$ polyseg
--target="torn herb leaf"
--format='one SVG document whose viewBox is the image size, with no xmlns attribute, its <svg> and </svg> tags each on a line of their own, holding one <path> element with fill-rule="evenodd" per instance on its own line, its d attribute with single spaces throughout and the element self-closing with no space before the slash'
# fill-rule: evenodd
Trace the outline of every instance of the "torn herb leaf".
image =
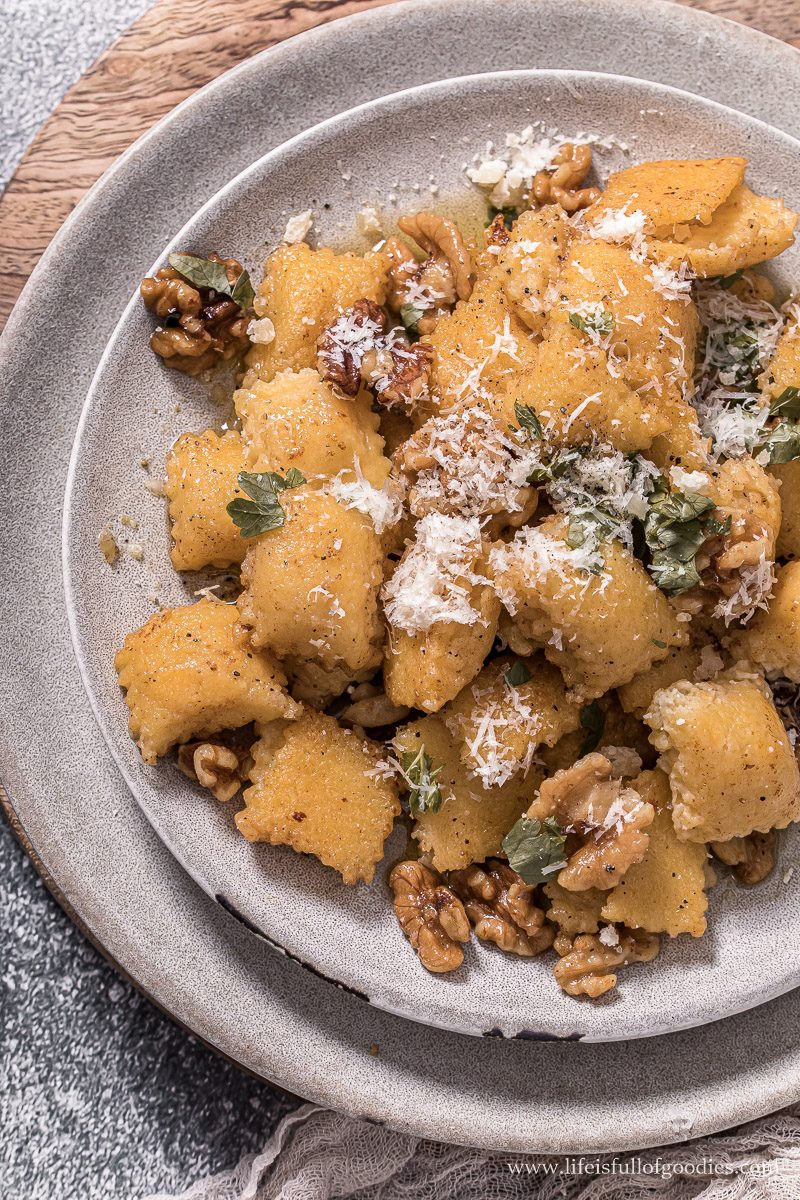
<svg viewBox="0 0 800 1200">
<path fill-rule="evenodd" d="M 579 758 L 594 751 L 599 744 L 605 727 L 605 714 L 596 700 L 583 706 L 580 711 L 580 727 L 585 730 L 587 735 L 579 750 Z"/>
<path fill-rule="evenodd" d="M 409 333 L 418 334 L 418 323 L 425 313 L 425 309 L 413 303 L 405 303 L 400 310 L 400 315 L 402 323 L 405 328 Z"/>
<path fill-rule="evenodd" d="M 251 306 L 255 294 L 247 271 L 243 269 L 233 285 L 229 282 L 224 262 L 188 254 L 173 253 L 168 256 L 169 265 L 196 288 L 211 290 L 221 295 L 226 295 L 243 310 Z"/>
<path fill-rule="evenodd" d="M 517 660 L 509 669 L 504 672 L 504 677 L 509 686 L 518 687 L 530 681 L 532 677 L 530 671 L 524 662 Z"/>
<path fill-rule="evenodd" d="M 566 543 L 572 549 L 588 548 L 588 550 L 597 552 L 602 543 L 613 539 L 620 529 L 620 521 L 597 507 L 577 507 L 570 512 Z M 593 574 L 602 574 L 603 564 L 602 556 L 598 552 L 597 563 L 586 567 Z"/>
<path fill-rule="evenodd" d="M 721 289 L 728 290 L 737 282 L 742 278 L 743 274 L 744 268 L 740 268 L 731 274 L 726 276 L 718 277 L 715 281 Z"/>
<path fill-rule="evenodd" d="M 676 595 L 702 583 L 695 563 L 695 557 L 700 548 L 709 537 L 727 532 L 730 527 L 730 518 L 724 523 L 708 515 L 714 508 L 714 500 L 698 493 L 670 492 L 662 482 L 652 493 L 644 523 L 644 536 L 652 557 L 649 568 L 658 586 L 669 594 Z"/>
<path fill-rule="evenodd" d="M 401 764 L 409 791 L 409 806 L 411 814 L 415 817 L 425 812 L 438 812 L 444 800 L 437 780 L 441 772 L 441 767 L 433 768 L 432 760 L 422 744 L 418 751 L 403 752 L 401 756 Z"/>
<path fill-rule="evenodd" d="M 514 407 L 515 417 L 518 423 L 518 428 L 538 439 L 542 439 L 543 434 L 541 423 L 535 410 L 530 405 L 523 405 L 516 401 Z"/>
<path fill-rule="evenodd" d="M 787 420 L 779 422 L 773 429 L 766 432 L 766 436 L 760 444 L 762 450 L 766 450 L 769 455 L 769 464 L 783 464 L 800 458 L 800 422 Z"/>
<path fill-rule="evenodd" d="M 239 529 L 242 538 L 251 538 L 283 526 L 285 519 L 285 512 L 278 499 L 279 493 L 306 483 L 305 478 L 300 471 L 291 467 L 285 478 L 274 472 L 262 472 L 258 473 L 240 472 L 236 480 L 249 499 L 238 497 L 226 505 L 228 514 Z"/>
<path fill-rule="evenodd" d="M 785 419 L 792 420 L 800 420 L 800 387 L 794 386 L 787 386 L 770 404 L 770 413 L 774 416 L 780 416 Z"/>
<path fill-rule="evenodd" d="M 523 816 L 515 824 L 503 840 L 503 849 L 507 856 L 511 868 L 518 873 L 526 884 L 533 885 L 549 881 L 566 864 L 565 851 L 565 835 L 555 818 L 549 817 L 542 822 L 537 819 Z"/>
<path fill-rule="evenodd" d="M 614 329 L 614 318 L 612 313 L 607 310 L 601 310 L 585 315 L 575 312 L 569 313 L 569 324 L 585 333 L 595 333 L 602 337 L 609 335 Z"/>
<path fill-rule="evenodd" d="M 577 449 L 557 450 L 547 463 L 535 466 L 528 475 L 527 482 L 531 484 L 541 485 L 561 478 L 576 461 L 581 458 L 581 452 Z"/>
<path fill-rule="evenodd" d="M 486 227 L 490 226 L 498 215 L 502 215 L 506 229 L 511 230 L 519 214 L 517 209 L 512 206 L 506 206 L 499 208 L 490 204 L 488 207 L 488 219 L 486 223 Z"/>
</svg>

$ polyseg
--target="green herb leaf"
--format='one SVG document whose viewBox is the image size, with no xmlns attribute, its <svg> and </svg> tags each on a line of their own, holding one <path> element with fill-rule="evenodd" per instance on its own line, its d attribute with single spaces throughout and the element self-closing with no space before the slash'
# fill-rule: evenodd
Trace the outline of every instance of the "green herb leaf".
<svg viewBox="0 0 800 1200">
<path fill-rule="evenodd" d="M 548 463 L 533 467 L 526 481 L 533 484 L 543 484 L 561 478 L 567 471 L 581 456 L 580 450 L 558 450 L 550 459 Z"/>
<path fill-rule="evenodd" d="M 579 750 L 580 758 L 596 749 L 600 742 L 605 726 L 605 714 L 596 701 L 592 702 L 582 707 L 580 713 L 580 724 L 587 734 Z"/>
<path fill-rule="evenodd" d="M 530 681 L 532 677 L 530 671 L 524 662 L 517 660 L 509 669 L 504 672 L 504 677 L 507 683 L 514 687 L 518 687 Z"/>
<path fill-rule="evenodd" d="M 251 282 L 249 274 L 246 270 L 242 270 L 235 283 L 230 294 L 232 301 L 238 305 L 243 311 L 248 309 L 252 306 L 255 296 L 255 292 Z"/>
<path fill-rule="evenodd" d="M 719 286 L 724 289 L 727 290 L 742 277 L 744 268 L 740 268 L 733 273 L 727 276 L 717 277 L 716 281 Z"/>
<path fill-rule="evenodd" d="M 714 507 L 713 499 L 696 493 L 671 492 L 661 483 L 651 495 L 644 523 L 644 537 L 652 555 L 650 569 L 658 586 L 670 594 L 678 594 L 700 584 L 701 580 L 695 564 L 695 555 L 708 538 L 727 531 L 731 522 L 722 523 L 708 515 Z"/>
<path fill-rule="evenodd" d="M 653 644 L 660 649 L 667 649 L 667 643 L 661 640 L 657 639 L 651 639 L 652 643 Z"/>
<path fill-rule="evenodd" d="M 606 310 L 602 310 L 584 316 L 576 312 L 569 313 L 569 324 L 585 333 L 594 332 L 602 337 L 610 334 L 614 327 L 614 318 L 612 313 Z"/>
<path fill-rule="evenodd" d="M 437 780 L 442 768 L 433 769 L 433 764 L 422 743 L 418 751 L 402 752 L 401 763 L 409 789 L 409 807 L 413 817 L 425 812 L 438 812 L 443 802 L 442 794 Z"/>
<path fill-rule="evenodd" d="M 786 419 L 795 420 L 800 419 L 800 387 L 788 386 L 770 404 L 770 413 L 774 416 L 780 416 Z"/>
<path fill-rule="evenodd" d="M 519 214 L 517 209 L 512 206 L 506 206 L 499 208 L 490 204 L 488 207 L 488 219 L 485 226 L 490 225 L 498 215 L 502 215 L 505 226 L 508 230 L 512 229 L 513 225 Z"/>
<path fill-rule="evenodd" d="M 407 303 L 402 306 L 400 310 L 401 321 L 408 332 L 414 334 L 418 334 L 418 323 L 424 314 L 426 310 L 419 306 L 412 303 Z"/>
<path fill-rule="evenodd" d="M 566 863 L 565 852 L 565 835 L 557 821 L 550 816 L 542 823 L 538 819 L 523 816 L 515 824 L 503 840 L 503 849 L 507 856 L 511 868 L 519 874 L 526 884 L 533 885 L 549 881 Z"/>
<path fill-rule="evenodd" d="M 243 310 L 250 308 L 255 295 L 248 272 L 243 270 L 232 286 L 229 281 L 224 263 L 211 259 L 198 257 L 194 255 L 173 253 L 168 256 L 168 260 L 173 269 L 196 287 L 208 289 L 229 297 Z"/>
<path fill-rule="evenodd" d="M 762 449 L 766 449 L 769 454 L 770 464 L 782 464 L 800 458 L 800 422 L 786 420 L 782 421 L 769 431 L 761 445 Z"/>
<path fill-rule="evenodd" d="M 514 409 L 515 415 L 519 428 L 537 439 L 541 439 L 543 435 L 542 427 L 537 414 L 531 406 L 522 404 L 515 402 Z"/>
<path fill-rule="evenodd" d="M 306 482 L 305 478 L 297 469 L 291 468 L 285 478 L 274 472 L 252 473 L 240 472 L 236 481 L 250 499 L 237 498 L 228 503 L 226 507 L 228 513 L 239 529 L 243 538 L 251 538 L 283 526 L 285 519 L 285 511 L 277 499 L 278 493 Z"/>
<path fill-rule="evenodd" d="M 571 549 L 578 549 L 587 546 L 592 550 L 598 551 L 601 544 L 612 539 L 619 530 L 621 523 L 598 507 L 573 509 L 570 514 L 566 542 Z M 598 552 L 596 564 L 586 567 L 593 574 L 601 574 L 604 564 L 601 556 Z"/>
</svg>

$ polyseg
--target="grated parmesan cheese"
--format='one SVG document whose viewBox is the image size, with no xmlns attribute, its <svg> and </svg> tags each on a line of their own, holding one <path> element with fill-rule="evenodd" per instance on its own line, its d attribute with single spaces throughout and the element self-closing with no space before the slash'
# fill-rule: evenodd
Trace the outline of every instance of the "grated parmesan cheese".
<svg viewBox="0 0 800 1200">
<path fill-rule="evenodd" d="M 485 409 L 476 404 L 466 412 L 456 411 L 445 417 L 431 417 L 414 437 L 414 451 L 432 463 L 418 472 L 409 493 L 409 508 L 414 515 L 422 516 L 434 509 L 467 517 L 477 517 L 501 511 L 511 513 L 521 511 L 529 473 L 540 464 L 539 446 L 525 447 L 501 429 Z"/>
<path fill-rule="evenodd" d="M 416 539 L 382 590 L 385 614 L 390 625 L 412 635 L 424 632 L 437 622 L 452 622 L 469 626 L 482 620 L 472 602 L 471 587 L 489 582 L 475 571 L 475 563 L 482 555 L 481 529 L 477 518 L 466 519 L 432 512 L 420 520 L 416 529 Z"/>
<path fill-rule="evenodd" d="M 309 209 L 291 217 L 287 223 L 282 241 L 289 244 L 297 244 L 305 241 L 313 225 L 313 211 Z"/>
<path fill-rule="evenodd" d="M 251 342 L 255 344 L 266 345 L 270 344 L 275 339 L 276 333 L 274 325 L 272 321 L 269 317 L 261 317 L 263 318 L 251 320 L 247 328 L 247 334 Z"/>
<path fill-rule="evenodd" d="M 403 516 L 403 504 L 397 490 L 388 484 L 382 489 L 378 489 L 363 476 L 358 458 L 356 457 L 353 470 L 344 469 L 329 481 L 325 488 L 326 492 L 331 495 L 346 508 L 355 509 L 371 519 L 376 533 L 380 535 L 390 528 L 399 523 Z"/>
</svg>

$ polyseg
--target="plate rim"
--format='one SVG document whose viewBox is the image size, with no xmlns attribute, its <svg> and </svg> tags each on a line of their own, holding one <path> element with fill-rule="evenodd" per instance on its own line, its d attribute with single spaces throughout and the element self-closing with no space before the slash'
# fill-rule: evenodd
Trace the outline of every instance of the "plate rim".
<svg viewBox="0 0 800 1200">
<path fill-rule="evenodd" d="M 334 1079 L 297 1073 L 294 1059 L 276 1047 L 267 1055 L 242 1057 L 242 1042 L 234 1049 L 229 1028 L 216 1023 L 212 1037 L 202 1031 L 207 1015 L 172 991 L 145 946 L 126 937 L 97 929 L 96 937 L 106 952 L 146 995 L 197 1036 L 263 1078 L 361 1116 L 381 1122 L 389 1118 L 393 1127 L 474 1146 L 476 1129 L 463 1115 L 470 1097 L 462 1091 L 441 1093 L 446 1085 L 438 1079 L 420 1093 L 413 1063 L 405 1072 L 420 1101 L 433 1091 L 450 1096 L 458 1095 L 461 1103 L 435 1107 L 426 1125 L 421 1114 L 410 1117 L 405 1096 L 399 1098 L 393 1088 L 399 1067 L 397 1062 L 385 1067 L 380 1059 L 369 1062 L 381 1079 L 354 1093 L 340 1071 Z M 783 1040 L 766 1067 L 762 1058 L 774 1022 L 800 1022 L 800 1010 L 783 998 L 768 1008 L 765 1032 L 759 1036 L 760 1057 L 749 1062 L 745 1076 L 739 1044 L 729 1041 L 739 1033 L 746 1042 L 751 1026 L 737 1018 L 709 1027 L 709 1041 L 726 1043 L 723 1053 L 732 1052 L 737 1074 L 721 1077 L 720 1088 L 709 1090 L 705 1076 L 675 1081 L 682 1102 L 696 1096 L 702 1104 L 691 1136 L 711 1133 L 789 1104 L 800 1096 L 800 1059 Z M 576 1130 L 574 1114 L 568 1109 L 560 1110 L 558 1126 L 531 1146 L 530 1124 L 523 1129 L 509 1113 L 508 1130 L 481 1129 L 480 1145 L 510 1151 L 564 1152 L 575 1148 L 608 1152 L 611 1148 L 634 1149 L 686 1140 L 687 1134 L 672 1130 L 646 1105 L 643 1097 L 638 1108 L 628 1094 L 616 1106 L 611 1120 L 599 1113 L 596 1124 Z M 789 52 L 784 63 L 794 79 L 798 77 L 798 58 L 792 48 L 766 35 L 717 16 L 654 0 L 629 0 L 629 11 L 635 7 L 652 26 L 656 13 L 662 27 L 665 16 L 683 31 L 696 34 L 698 29 L 721 36 L 741 63 L 741 71 L 753 83 L 759 78 L 749 51 Z M 113 165 L 67 221 L 34 272 L 10 320 L 0 348 L 0 362 L 12 377 L 25 356 L 19 343 L 24 339 L 25 316 L 37 314 L 36 287 L 44 279 L 44 269 L 56 266 L 59 252 L 73 253 L 79 240 L 74 222 L 92 200 L 100 204 L 107 200 L 108 187 L 134 147 Z M 51 862 L 40 861 L 49 872 L 57 851 L 51 835 L 37 847 L 37 837 L 45 838 L 45 823 L 37 806 L 44 786 L 36 786 L 30 756 L 20 750 L 9 729 L 3 736 L 5 757 L 3 772 L 14 798 L 14 811 L 37 855 L 49 854 Z M 51 877 L 61 876 L 62 898 L 71 905 L 83 904 L 83 913 L 74 908 L 91 932 L 100 922 L 91 891 L 63 862 L 53 868 Z M 295 39 L 293 50 L 304 36 L 330 44 L 345 24 L 382 22 L 401 6 L 393 5 L 336 21 Z M 355 1047 L 348 1037 L 333 1047 L 338 1060 L 348 1061 L 355 1076 L 360 1068 Z M 688 1044 L 700 1055 L 704 1049 L 687 1035 L 638 1043 L 643 1049 L 666 1040 L 675 1051 Z M 226 88 L 227 72 L 185 102 L 187 106 L 205 95 L 205 100 Z M 233 69 L 240 72 L 269 55 L 271 63 L 280 63 L 285 42 Z M 274 997 L 281 1020 L 292 1021 L 297 1006 L 294 999 Z M 196 902 L 184 891 L 180 892 L 181 918 L 188 923 L 195 917 Z M 618 0 L 587 0 L 587 7 L 606 16 L 619 7 Z M 472 14 L 480 6 L 473 0 L 444 0 L 453 11 L 458 7 Z M 636 1131 L 620 1137 L 620 1111 L 628 1113 Z M 727 87 L 723 68 L 712 71 L 714 89 Z M 554 0 L 542 0 L 539 6 L 565 13 L 567 6 Z M 404 0 L 404 11 L 423 8 L 425 0 Z M 169 129 L 171 114 L 144 138 Z M 447 1037 L 443 1040 L 453 1053 L 459 1046 L 457 1038 Z M 404 1025 L 404 1040 L 411 1041 L 414 1029 Z M 671 1055 L 659 1063 L 662 1070 L 674 1062 Z M 647 68 L 658 74 L 661 57 Z M 559 1047 L 549 1047 L 549 1054 L 558 1058 Z M 350 1008 L 348 1021 L 361 1021 Z M 123 956 L 135 962 L 130 968 L 122 963 Z M 113 940 L 119 957 L 107 948 Z M 748 1086 L 744 1093 L 740 1085 L 746 1077 Z M 308 1032 L 312 1040 L 317 1035 L 316 1027 Z M 332 1046 L 327 1041 L 323 1047 L 329 1055 Z M 213 919 L 213 907 L 204 909 Z M 389 1033 L 392 1025 L 380 1022 Z M 301 979 L 296 990 L 305 990 Z"/>
<path fill-rule="evenodd" d="M 375 1008 L 431 1028 L 438 1028 L 473 1037 L 485 1036 L 490 1027 L 508 1039 L 533 1036 L 528 1022 L 522 1031 L 512 1032 L 488 1012 L 483 1019 L 468 1012 L 461 1015 L 444 1001 L 427 1016 L 416 1006 L 414 995 L 406 995 L 401 981 L 356 979 L 352 973 L 334 974 L 331 964 L 318 961 L 316 947 L 284 943 L 276 930 L 259 922 L 213 886 L 189 843 L 176 844 L 158 811 L 144 797 L 123 753 L 130 735 L 117 728 L 116 714 L 108 713 L 83 649 L 89 639 L 80 624 L 72 560 L 74 523 L 81 520 L 74 487 L 84 451 L 85 438 L 110 362 L 125 359 L 123 344 L 131 316 L 139 310 L 139 289 L 134 290 L 106 344 L 82 406 L 70 456 L 62 506 L 61 571 L 72 648 L 96 724 L 130 792 L 164 845 L 207 896 L 248 926 L 274 951 L 287 955 L 306 970 L 357 995 Z M 698 110 L 742 122 L 756 133 L 763 130 L 789 144 L 800 158 L 800 139 L 761 120 L 680 88 L 610 72 L 563 69 L 538 68 L 484 72 L 416 85 L 346 109 L 306 129 L 262 155 L 232 177 L 197 209 L 165 246 L 147 273 L 154 274 L 176 248 L 192 240 L 191 232 L 255 180 L 271 175 L 298 154 L 313 157 L 319 145 L 376 115 L 417 106 L 439 99 L 446 104 L 455 92 L 473 97 L 483 87 L 496 90 L 504 85 L 553 84 L 638 90 L 642 94 L 657 89 L 659 103 L 672 97 Z M 712 1015 L 693 1010 L 682 1020 L 658 1023 L 659 1013 L 654 1011 L 648 1023 L 630 1029 L 625 1023 L 596 1035 L 592 1030 L 591 1010 L 577 1010 L 565 1028 L 555 1031 L 561 1020 L 550 1015 L 533 1028 L 537 1035 L 551 1039 L 609 1043 L 664 1036 L 692 1028 L 701 1028 L 757 1007 L 800 986 L 800 967 L 787 956 L 777 960 L 785 969 L 783 976 L 758 989 L 755 978 L 747 995 L 738 994 Z"/>
</svg>

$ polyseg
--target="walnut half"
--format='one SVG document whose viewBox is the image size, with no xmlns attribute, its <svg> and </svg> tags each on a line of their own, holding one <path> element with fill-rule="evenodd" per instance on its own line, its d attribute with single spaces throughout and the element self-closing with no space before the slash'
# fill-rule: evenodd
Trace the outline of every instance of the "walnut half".
<svg viewBox="0 0 800 1200">
<path fill-rule="evenodd" d="M 185 279 L 173 267 L 164 267 L 153 276 L 145 278 L 139 287 L 145 306 L 166 322 L 154 331 L 150 343 L 155 353 L 164 359 L 165 365 L 192 376 L 237 357 L 249 344 L 247 333 L 249 314 L 229 297 L 207 288 L 197 288 Z M 213 253 L 208 260 L 223 263 L 230 284 L 234 284 L 242 273 L 244 267 L 235 259 L 223 259 Z"/>
<path fill-rule="evenodd" d="M 651 961 L 658 954 L 660 946 L 658 935 L 646 933 L 640 930 L 629 930 L 624 927 L 614 931 L 617 941 L 611 945 L 601 939 L 601 935 L 581 934 L 572 939 L 562 933 L 555 939 L 555 948 L 561 957 L 552 969 L 557 983 L 569 995 L 596 998 L 611 990 L 617 983 L 616 968 L 635 962 Z"/>
<path fill-rule="evenodd" d="M 600 190 L 595 187 L 580 188 L 592 166 L 592 151 L 588 145 L 565 143 L 556 155 L 551 168 L 538 172 L 533 181 L 532 194 L 537 205 L 557 204 L 567 212 L 572 213 L 587 207 L 600 197 Z"/>
<path fill-rule="evenodd" d="M 248 770 L 252 761 L 248 751 L 238 751 L 217 743 L 196 742 L 180 745 L 178 752 L 178 767 L 189 778 L 197 781 L 220 802 L 226 802 L 234 797 L 248 776 Z"/>
<path fill-rule="evenodd" d="M 546 922 L 544 912 L 537 906 L 535 888 L 524 883 L 520 876 L 500 859 L 490 859 L 481 865 L 475 864 L 465 869 L 451 873 L 448 881 L 461 900 L 478 937 L 494 943 L 503 951 L 531 958 L 553 945 L 554 928 Z"/>
<path fill-rule="evenodd" d="M 417 861 L 409 860 L 394 866 L 389 878 L 389 884 L 394 896 L 394 910 L 403 932 L 417 953 L 423 966 L 432 973 L 446 973 L 457 969 L 463 962 L 464 953 L 461 944 L 469 941 L 470 925 L 462 903 L 432 870 Z"/>
<path fill-rule="evenodd" d="M 744 837 L 733 838 L 725 842 L 711 842 L 711 848 L 715 856 L 721 861 L 732 868 L 734 876 L 740 883 L 751 886 L 763 881 L 773 870 L 775 862 L 776 832 L 772 830 L 765 833 L 753 833 Z"/>
<path fill-rule="evenodd" d="M 568 862 L 558 875 L 558 883 L 567 891 L 583 891 L 593 888 L 607 890 L 616 885 L 629 867 L 643 858 L 650 838 L 646 831 L 654 819 L 656 810 L 632 787 L 625 786 L 620 778 L 615 778 L 611 762 L 602 754 L 592 753 L 543 782 L 538 795 L 528 812 L 528 816 L 542 820 L 553 816 L 570 837 L 567 844 Z M 579 840 L 582 844 L 575 849 L 569 844 Z"/>
</svg>

